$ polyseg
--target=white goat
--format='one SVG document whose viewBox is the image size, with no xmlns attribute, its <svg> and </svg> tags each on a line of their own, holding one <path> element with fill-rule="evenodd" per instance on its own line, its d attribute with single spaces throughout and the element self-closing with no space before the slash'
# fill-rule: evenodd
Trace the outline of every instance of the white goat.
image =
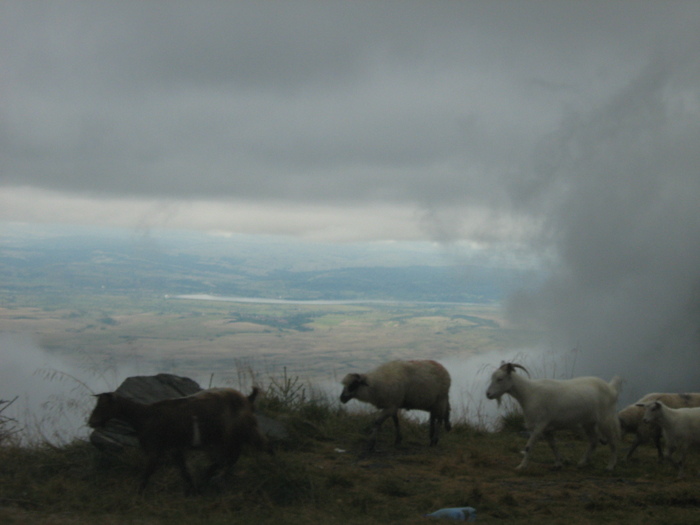
<svg viewBox="0 0 700 525">
<path fill-rule="evenodd" d="M 493 373 L 486 395 L 490 399 L 496 399 L 500 402 L 501 395 L 508 394 L 517 400 L 522 408 L 526 427 L 531 433 L 523 452 L 524 458 L 517 468 L 519 471 L 527 466 L 532 448 L 542 434 L 547 440 L 555 456 L 555 466 L 560 467 L 562 463 L 560 455 L 555 442 L 554 433 L 558 429 L 582 427 L 589 439 L 589 446 L 578 465 L 587 465 L 601 435 L 611 448 L 611 456 L 607 466 L 607 470 L 613 470 L 617 460 L 617 445 L 619 440 L 620 430 L 616 412 L 616 404 L 622 380 L 616 376 L 609 384 L 597 377 L 582 377 L 566 380 L 541 379 L 531 380 L 514 372 L 518 367 L 529 374 L 523 365 L 504 363 Z"/>
<path fill-rule="evenodd" d="M 666 443 L 665 458 L 678 468 L 678 478 L 683 477 L 684 464 L 690 445 L 700 445 L 700 407 L 674 409 L 667 406 L 661 401 L 657 400 L 642 405 L 646 411 L 643 420 L 648 423 L 655 423 L 660 426 Z M 678 461 L 673 461 L 673 455 L 677 450 L 681 453 Z"/>
<path fill-rule="evenodd" d="M 652 401 L 660 400 L 669 408 L 679 408 L 700 407 L 700 393 L 651 393 L 644 396 L 634 403 L 621 410 L 618 414 L 623 436 L 628 433 L 634 434 L 635 439 L 625 455 L 625 460 L 628 460 L 639 445 L 651 439 L 657 448 L 659 461 L 663 459 L 663 448 L 661 444 L 662 431 L 657 424 L 644 422 L 643 418 L 645 411 L 644 405 Z"/>
<path fill-rule="evenodd" d="M 343 404 L 354 398 L 372 404 L 382 410 L 374 422 L 374 429 L 367 447 L 373 450 L 379 429 L 386 419 L 392 417 L 396 432 L 395 444 L 399 444 L 402 439 L 397 412 L 401 409 L 415 409 L 430 412 L 430 445 L 437 444 L 439 437 L 439 425 L 443 424 L 448 432 L 451 428 L 449 417 L 450 412 L 449 391 L 451 383 L 450 375 L 442 365 L 432 360 L 414 360 L 404 361 L 399 360 L 386 363 L 369 372 L 363 374 L 353 373 L 347 374 L 342 381 L 344 388 L 339 399 Z"/>
</svg>

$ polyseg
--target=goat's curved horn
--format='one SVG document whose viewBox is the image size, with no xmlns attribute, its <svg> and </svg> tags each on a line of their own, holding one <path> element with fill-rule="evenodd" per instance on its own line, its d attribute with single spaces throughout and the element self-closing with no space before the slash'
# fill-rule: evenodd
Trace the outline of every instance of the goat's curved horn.
<svg viewBox="0 0 700 525">
<path fill-rule="evenodd" d="M 523 366 L 522 365 L 513 363 L 513 364 L 510 365 L 514 368 L 519 368 L 525 371 L 525 373 L 529 376 L 527 377 L 531 377 L 529 371 Z"/>
</svg>

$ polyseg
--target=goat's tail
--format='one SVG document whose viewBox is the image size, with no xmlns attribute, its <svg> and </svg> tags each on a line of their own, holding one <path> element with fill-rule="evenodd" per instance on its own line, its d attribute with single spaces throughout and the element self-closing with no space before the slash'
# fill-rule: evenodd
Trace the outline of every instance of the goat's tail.
<svg viewBox="0 0 700 525">
<path fill-rule="evenodd" d="M 247 398 L 251 405 L 254 406 L 256 400 L 260 392 L 260 391 L 259 387 L 255 386 L 254 386 L 251 393 Z"/>
</svg>

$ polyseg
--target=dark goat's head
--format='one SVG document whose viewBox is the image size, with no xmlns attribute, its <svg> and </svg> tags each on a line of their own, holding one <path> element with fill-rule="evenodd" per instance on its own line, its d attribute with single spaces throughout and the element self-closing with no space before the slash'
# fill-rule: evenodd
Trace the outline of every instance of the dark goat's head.
<svg viewBox="0 0 700 525">
<path fill-rule="evenodd" d="M 105 426 L 108 421 L 114 417 L 114 405 L 116 398 L 116 394 L 112 393 L 104 393 L 95 395 L 97 399 L 97 403 L 88 420 L 88 425 L 92 428 L 99 428 Z"/>
</svg>

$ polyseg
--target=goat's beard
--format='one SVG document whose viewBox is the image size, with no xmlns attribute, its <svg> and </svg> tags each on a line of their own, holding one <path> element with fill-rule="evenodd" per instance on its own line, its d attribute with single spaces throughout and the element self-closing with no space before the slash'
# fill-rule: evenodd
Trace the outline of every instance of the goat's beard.
<svg viewBox="0 0 700 525">
<path fill-rule="evenodd" d="M 492 399 L 494 399 L 498 402 L 497 403 L 498 408 L 501 408 L 502 400 L 502 398 L 503 394 L 499 394 Z"/>
</svg>

